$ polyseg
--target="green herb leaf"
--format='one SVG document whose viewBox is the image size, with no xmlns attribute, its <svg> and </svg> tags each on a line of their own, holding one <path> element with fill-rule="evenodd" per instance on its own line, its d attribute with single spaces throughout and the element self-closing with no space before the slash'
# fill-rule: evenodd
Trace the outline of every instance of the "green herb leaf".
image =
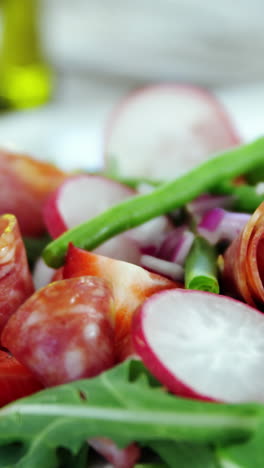
<svg viewBox="0 0 264 468">
<path fill-rule="evenodd" d="M 153 450 L 160 455 L 160 456 L 167 464 L 171 468 L 179 467 L 180 468 L 217 468 L 217 464 L 214 452 L 210 446 L 206 445 L 202 445 L 192 444 L 185 442 L 179 443 L 167 441 L 159 441 L 150 445 Z"/>
<path fill-rule="evenodd" d="M 168 465 L 153 463 L 145 463 L 141 464 L 136 464 L 134 468 L 168 468 Z"/>
<path fill-rule="evenodd" d="M 25 452 L 25 446 L 22 444 L 18 443 L 14 443 L 12 444 L 8 444 L 4 446 L 0 446 L 0 468 L 9 468 L 17 463 L 24 454 Z"/>
<path fill-rule="evenodd" d="M 262 422 L 256 432 L 254 436 L 246 442 L 242 444 L 238 444 L 222 448 L 218 450 L 218 454 L 221 467 L 240 468 L 263 468 L 264 464 L 264 422 Z"/>
<path fill-rule="evenodd" d="M 146 377 L 130 382 L 131 360 L 126 362 L 92 379 L 85 379 L 45 390 L 6 406 L 0 412 L 0 446 L 19 441 L 24 444 L 25 452 L 17 463 L 11 466 L 19 468 L 55 468 L 59 467 L 58 448 L 63 447 L 71 451 L 73 455 L 77 455 L 87 438 L 99 436 L 109 437 L 122 448 L 134 441 L 140 441 L 143 445 L 158 441 L 186 441 L 203 443 L 224 444 L 248 439 L 253 433 L 262 415 L 261 406 L 256 404 L 238 405 L 199 402 L 176 397 L 168 394 L 160 387 L 152 388 Z"/>
<path fill-rule="evenodd" d="M 249 184 L 255 185 L 256 184 L 264 181 L 264 165 L 262 162 L 262 164 L 246 174 L 246 178 Z"/>
<path fill-rule="evenodd" d="M 59 468 L 87 468 L 88 454 L 89 447 L 87 442 L 85 442 L 77 455 L 75 456 L 68 450 L 63 448 L 59 450 L 58 455 L 59 455 L 60 465 L 59 463 Z"/>
<path fill-rule="evenodd" d="M 256 187 L 244 184 L 237 186 L 229 181 L 225 181 L 220 184 L 214 187 L 211 192 L 217 194 L 229 195 L 233 197 L 234 201 L 233 200 L 232 208 L 237 211 L 252 213 L 256 210 L 259 205 L 264 201 L 264 196 L 257 193 Z"/>
</svg>

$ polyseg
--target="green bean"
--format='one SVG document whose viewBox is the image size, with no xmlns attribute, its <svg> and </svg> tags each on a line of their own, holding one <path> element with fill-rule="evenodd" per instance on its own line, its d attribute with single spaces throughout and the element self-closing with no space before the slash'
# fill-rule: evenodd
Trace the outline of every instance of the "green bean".
<svg viewBox="0 0 264 468">
<path fill-rule="evenodd" d="M 163 184 L 162 183 L 161 181 L 154 180 L 146 178 L 127 178 L 121 177 L 115 174 L 113 174 L 103 173 L 102 175 L 115 181 L 126 185 L 131 188 L 136 189 L 141 185 L 145 184 L 150 186 L 154 188 L 159 186 Z"/>
<path fill-rule="evenodd" d="M 224 180 L 235 177 L 250 170 L 261 163 L 264 157 L 264 137 L 250 144 L 235 148 L 207 161 L 186 174 L 170 182 L 163 184 L 148 194 L 135 196 L 116 205 L 92 219 L 68 231 L 45 248 L 43 252 L 43 257 L 47 264 L 56 268 L 62 266 L 69 242 L 84 249 L 91 250 L 117 234 L 130 229 L 158 216 L 169 212 L 184 205 L 199 195 L 207 191 Z"/>
<path fill-rule="evenodd" d="M 217 278 L 217 254 L 215 248 L 209 244 L 207 240 L 199 236 L 197 236 L 194 241 L 185 263 L 185 285 L 186 289 L 191 289 L 215 293 L 219 293 L 219 284 Z"/>
<path fill-rule="evenodd" d="M 213 193 L 218 194 L 230 195 L 233 196 L 234 200 L 232 208 L 238 211 L 247 212 L 251 213 L 255 211 L 258 206 L 264 201 L 264 195 L 257 194 L 255 187 L 247 184 L 236 186 L 232 182 L 228 181 L 223 181 L 220 185 L 215 187 L 212 191 Z"/>
<path fill-rule="evenodd" d="M 260 182 L 264 182 L 264 163 L 261 164 L 261 165 L 253 169 L 253 170 L 246 174 L 246 180 L 247 180 L 249 184 L 254 185 Z"/>
</svg>

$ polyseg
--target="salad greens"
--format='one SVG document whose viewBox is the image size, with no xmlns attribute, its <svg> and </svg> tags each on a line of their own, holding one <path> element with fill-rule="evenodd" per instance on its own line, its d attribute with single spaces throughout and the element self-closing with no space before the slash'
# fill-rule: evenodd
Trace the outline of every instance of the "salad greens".
<svg viewBox="0 0 264 468">
<path fill-rule="evenodd" d="M 105 212 L 82 224 L 69 230 L 57 239 L 47 245 L 43 252 L 44 259 L 49 266 L 56 268 L 62 266 L 69 243 L 73 242 L 75 246 L 89 250 L 93 249 L 108 239 L 124 231 L 137 226 L 151 219 L 181 207 L 199 195 L 209 190 L 225 181 L 247 172 L 261 163 L 263 159 L 264 149 L 264 137 L 249 144 L 229 150 L 209 160 L 182 176 L 172 181 L 159 186 L 150 193 L 133 197 L 114 206 Z"/>
<path fill-rule="evenodd" d="M 253 437 L 243 444 L 235 444 L 230 446 L 222 447 L 218 449 L 218 458 L 222 463 L 230 466 L 236 468 L 236 467 L 247 468 L 263 468 L 264 453 L 263 452 L 264 428 L 264 421 L 262 421 L 256 432 Z"/>
<path fill-rule="evenodd" d="M 227 447 L 234 442 L 246 450 L 254 441 L 254 434 L 257 438 L 257 430 L 264 421 L 264 411 L 260 404 L 222 404 L 184 399 L 169 394 L 161 387 L 151 387 L 148 371 L 141 364 L 141 373 L 137 364 L 136 376 L 133 369 L 134 361 L 128 361 L 92 379 L 85 379 L 45 390 L 17 401 L 0 410 L 0 442 L 3 468 L 53 468 L 60 467 L 59 449 L 68 449 L 80 462 L 75 467 L 82 467 L 84 444 L 90 437 L 108 437 L 117 443 L 119 447 L 123 447 L 135 440 L 157 452 L 168 467 L 214 468 L 214 447 L 222 454 L 220 447 Z M 15 444 L 16 450 L 10 454 L 10 444 Z M 264 450 L 259 443 L 259 451 Z"/>
<path fill-rule="evenodd" d="M 168 465 L 153 463 L 145 463 L 143 464 L 139 464 L 135 465 L 135 468 L 168 468 Z"/>
<path fill-rule="evenodd" d="M 159 441 L 152 444 L 150 444 L 155 452 L 159 454 L 162 459 L 167 463 L 169 467 L 174 467 L 176 462 L 178 467 L 183 468 L 218 468 L 216 457 L 212 446 L 207 445 L 203 445 L 193 444 L 186 442 L 182 442 L 180 443 L 172 441 Z"/>
<path fill-rule="evenodd" d="M 57 451 L 58 456 L 59 460 L 59 468 L 87 468 L 87 463 L 89 447 L 86 441 L 84 443 L 81 448 L 77 455 L 72 454 L 69 450 L 61 448 Z"/>
<path fill-rule="evenodd" d="M 232 208 L 237 211 L 246 212 L 251 213 L 256 210 L 263 200 L 263 195 L 257 194 L 256 187 L 246 184 L 240 185 L 236 185 L 229 181 L 224 181 L 212 189 L 211 192 L 215 194 L 228 195 L 232 196 L 234 201 L 233 200 Z"/>
<path fill-rule="evenodd" d="M 84 379 L 44 390 L 10 404 L 0 410 L 0 468 L 87 468 L 90 453 L 88 440 L 97 436 L 109 438 L 121 448 L 135 442 L 156 455 L 155 462 L 139 462 L 135 468 L 262 468 L 264 457 L 264 406 L 258 403 L 236 404 L 224 404 L 187 399 L 169 394 L 138 360 L 128 360 L 92 379 Z M 154 191 L 145 195 L 138 195 L 115 206 L 106 212 L 79 226 L 68 231 L 59 238 L 51 242 L 48 236 L 38 239 L 24 238 L 29 261 L 32 266 L 44 247 L 43 257 L 48 265 L 56 268 L 62 264 L 69 241 L 85 249 L 92 249 L 111 237 L 157 216 L 176 210 L 206 191 L 233 196 L 235 209 L 252 212 L 263 200 L 252 185 L 235 185 L 231 180 L 242 173 L 252 172 L 262 162 L 264 153 L 264 137 L 253 143 L 230 150 L 206 162 L 180 178 L 165 184 L 153 183 Z M 185 288 L 219 293 L 217 275 L 217 255 L 214 247 L 197 235 L 188 256 L 185 265 Z M 125 184 L 135 187 L 142 181 L 125 179 Z"/>
</svg>

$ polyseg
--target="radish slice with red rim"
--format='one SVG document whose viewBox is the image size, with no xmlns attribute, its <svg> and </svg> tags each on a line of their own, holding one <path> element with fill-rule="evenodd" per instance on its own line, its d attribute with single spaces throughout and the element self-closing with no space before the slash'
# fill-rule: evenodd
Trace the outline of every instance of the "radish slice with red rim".
<svg viewBox="0 0 264 468">
<path fill-rule="evenodd" d="M 62 267 L 56 270 L 47 266 L 42 257 L 39 257 L 35 263 L 32 276 L 35 289 L 37 290 L 49 284 L 49 283 L 63 279 L 62 271 Z"/>
<path fill-rule="evenodd" d="M 264 401 L 264 316 L 258 311 L 243 303 L 224 296 L 195 291 L 188 291 L 181 289 L 174 289 L 160 292 L 152 296 L 143 303 L 134 317 L 132 330 L 134 347 L 145 364 L 158 380 L 174 393 L 182 396 L 201 399 L 231 402 Z"/>
<path fill-rule="evenodd" d="M 45 206 L 44 211 L 44 220 L 51 236 L 55 238 L 59 236 L 65 231 L 93 217 L 106 210 L 111 206 L 125 199 L 135 195 L 136 191 L 127 186 L 102 176 L 82 174 L 67 179 L 51 196 Z"/>
<path fill-rule="evenodd" d="M 56 270 L 47 266 L 43 259 L 40 257 L 36 262 L 34 266 L 32 277 L 33 277 L 33 282 L 36 290 L 37 290 L 50 283 L 51 282 Z"/>
<path fill-rule="evenodd" d="M 44 219 L 48 230 L 51 236 L 55 238 L 67 230 L 72 228 L 90 219 L 108 209 L 113 205 L 127 198 L 137 195 L 136 191 L 125 185 L 103 176 L 95 175 L 81 174 L 67 179 L 52 195 L 47 202 L 44 208 Z M 166 216 L 160 216 L 140 226 L 115 237 L 106 242 L 95 250 L 96 253 L 118 259 L 137 264 L 140 262 L 141 250 L 150 244 L 156 249 L 164 234 L 171 228 L 171 224 Z"/>
<path fill-rule="evenodd" d="M 198 87 L 177 84 L 173 83 L 150 86 L 137 90 L 123 99 L 110 117 L 106 132 L 105 151 L 107 169 L 115 171 L 123 177 L 146 177 L 156 180 L 167 180 L 178 176 L 204 161 L 212 154 L 229 147 L 238 144 L 240 140 L 230 122 L 227 114 L 215 97 L 208 92 Z"/>
</svg>

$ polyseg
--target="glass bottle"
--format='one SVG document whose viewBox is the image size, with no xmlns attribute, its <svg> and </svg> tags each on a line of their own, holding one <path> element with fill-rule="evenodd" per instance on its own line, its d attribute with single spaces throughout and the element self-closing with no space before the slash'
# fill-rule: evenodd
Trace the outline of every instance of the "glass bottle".
<svg viewBox="0 0 264 468">
<path fill-rule="evenodd" d="M 2 40 L 0 52 L 0 108 L 16 109 L 30 107 L 42 104 L 47 101 L 51 94 L 52 86 L 52 76 L 49 68 L 42 57 L 38 28 L 39 12 L 39 4 L 38 0 L 1 0 L 3 24 L 2 33 Z"/>
</svg>

